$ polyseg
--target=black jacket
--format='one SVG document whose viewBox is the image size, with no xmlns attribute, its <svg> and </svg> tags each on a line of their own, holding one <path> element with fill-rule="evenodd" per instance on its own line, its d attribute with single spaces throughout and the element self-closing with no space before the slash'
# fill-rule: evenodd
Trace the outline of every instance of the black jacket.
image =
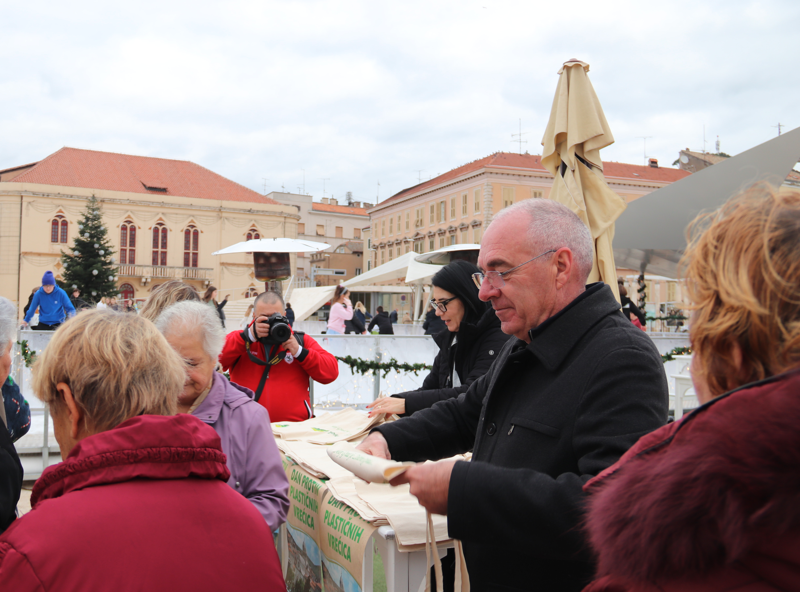
<svg viewBox="0 0 800 592">
<path fill-rule="evenodd" d="M 473 383 L 465 394 L 378 428 L 387 441 L 394 460 L 441 459 L 473 449 L 472 462 L 457 462 L 451 474 L 448 497 L 448 535 L 463 541 L 471 583 L 475 590 L 581 590 L 592 577 L 593 566 L 581 528 L 584 501 L 583 484 L 613 463 L 643 435 L 665 424 L 667 418 L 668 392 L 662 361 L 652 341 L 622 314 L 610 288 L 600 283 L 587 286 L 587 291 L 559 313 L 531 331 L 531 343 L 510 338 L 487 373 Z"/>
<path fill-rule="evenodd" d="M 0 419 L 0 533 L 4 532 L 15 519 L 15 511 L 20 495 L 23 478 L 23 469 L 5 425 Z"/>
<path fill-rule="evenodd" d="M 633 313 L 639 320 L 644 327 L 646 324 L 646 316 L 630 298 L 626 296 L 620 295 L 623 313 L 629 317 L 629 313 Z"/>
<path fill-rule="evenodd" d="M 345 320 L 345 334 L 352 333 L 358 334 L 362 334 L 365 330 L 364 325 L 357 315 L 354 314 L 350 320 Z"/>
<path fill-rule="evenodd" d="M 225 327 L 226 316 L 223 310 L 228 301 L 227 296 L 224 300 L 218 303 L 215 303 L 218 315 L 222 323 L 223 327 Z"/>
<path fill-rule="evenodd" d="M 379 334 L 394 334 L 391 322 L 387 313 L 385 312 L 378 313 L 373 317 L 368 326 L 367 330 L 371 332 L 373 327 L 377 325 L 379 329 Z"/>
<path fill-rule="evenodd" d="M 431 310 L 426 313 L 426 319 L 422 326 L 425 331 L 425 335 L 436 335 L 440 332 L 446 329 L 446 324 L 436 314 L 436 310 Z"/>
<path fill-rule="evenodd" d="M 434 340 L 440 348 L 431 370 L 420 389 L 398 394 L 393 396 L 405 399 L 405 416 L 410 415 L 421 409 L 425 409 L 442 400 L 453 398 L 466 391 L 475 380 L 486 373 L 509 337 L 500 328 L 500 322 L 493 309 L 489 308 L 476 325 L 462 322 L 457 333 L 452 333 L 446 329 L 435 336 Z M 452 388 L 451 375 L 454 365 L 462 385 Z M 451 345 L 454 335 L 458 338 L 455 345 Z"/>
</svg>

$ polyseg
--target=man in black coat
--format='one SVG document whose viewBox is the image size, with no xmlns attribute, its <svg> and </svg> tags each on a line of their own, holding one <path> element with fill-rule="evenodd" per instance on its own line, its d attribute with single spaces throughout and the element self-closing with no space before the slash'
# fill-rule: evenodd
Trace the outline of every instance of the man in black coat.
<svg viewBox="0 0 800 592">
<path fill-rule="evenodd" d="M 374 326 L 378 326 L 379 330 L 379 334 L 394 334 L 393 327 L 388 315 L 381 306 L 378 306 L 376 310 L 376 315 L 373 317 L 368 326 L 367 331 L 371 332 Z"/>
<path fill-rule="evenodd" d="M 488 373 L 474 382 L 466 393 L 373 431 L 358 448 L 375 455 L 398 460 L 437 460 L 473 449 L 472 462 L 445 461 L 414 466 L 392 483 L 410 482 L 411 491 L 430 512 L 447 515 L 449 535 L 463 542 L 472 589 L 579 591 L 592 579 L 593 565 L 581 527 L 584 499 L 582 485 L 618 460 L 640 437 L 666 423 L 668 386 L 660 357 L 650 339 L 624 316 L 609 287 L 601 283 L 585 286 L 592 264 L 593 245 L 590 234 L 579 218 L 561 204 L 547 200 L 527 200 L 499 212 L 483 237 L 479 261 L 480 299 L 491 301 L 505 333 L 516 336 L 506 343 Z"/>
</svg>

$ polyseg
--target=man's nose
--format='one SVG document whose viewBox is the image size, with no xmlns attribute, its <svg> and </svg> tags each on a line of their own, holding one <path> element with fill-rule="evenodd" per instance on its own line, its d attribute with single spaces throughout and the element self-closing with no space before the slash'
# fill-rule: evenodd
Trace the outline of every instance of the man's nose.
<svg viewBox="0 0 800 592">
<path fill-rule="evenodd" d="M 495 288 L 491 285 L 487 279 L 484 279 L 480 286 L 478 295 L 480 300 L 486 302 L 493 298 L 496 298 L 499 294 L 499 289 Z"/>
</svg>

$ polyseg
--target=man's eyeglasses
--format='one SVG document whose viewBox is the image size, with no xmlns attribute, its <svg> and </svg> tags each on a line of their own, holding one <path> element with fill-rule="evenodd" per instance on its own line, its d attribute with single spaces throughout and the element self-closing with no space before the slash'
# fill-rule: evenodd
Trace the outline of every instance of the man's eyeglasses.
<svg viewBox="0 0 800 592">
<path fill-rule="evenodd" d="M 457 299 L 457 297 L 450 297 L 452 298 L 437 301 L 431 298 L 430 303 L 434 309 L 442 310 L 443 313 L 447 311 L 447 304 L 453 300 Z"/>
<path fill-rule="evenodd" d="M 492 288 L 499 289 L 505 286 L 504 276 L 545 255 L 556 252 L 558 249 L 551 249 L 513 268 L 503 272 L 491 271 L 474 273 L 472 276 L 474 282 L 479 289 L 485 280 Z"/>
</svg>

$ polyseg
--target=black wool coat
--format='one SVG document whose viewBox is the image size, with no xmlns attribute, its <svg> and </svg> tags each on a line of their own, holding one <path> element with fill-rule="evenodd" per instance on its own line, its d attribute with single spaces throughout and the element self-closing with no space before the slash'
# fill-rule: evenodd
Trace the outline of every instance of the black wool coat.
<svg viewBox="0 0 800 592">
<path fill-rule="evenodd" d="M 457 398 L 443 401 L 410 417 L 376 428 L 385 436 L 393 459 L 418 461 L 444 458 L 473 449 L 472 462 L 456 462 L 451 475 L 448 494 L 448 528 L 450 536 L 463 541 L 470 581 L 475 590 L 581 590 L 592 577 L 593 565 L 583 531 L 584 483 L 618 460 L 641 436 L 667 423 L 668 386 L 659 353 L 647 335 L 625 318 L 608 285 L 593 284 L 571 304 L 530 332 L 531 343 L 516 339 L 509 340 L 488 372 Z"/>
<path fill-rule="evenodd" d="M 388 314 L 385 312 L 378 313 L 374 316 L 368 326 L 367 330 L 371 332 L 373 327 L 377 325 L 379 329 L 379 334 L 394 334 L 393 327 Z"/>
<path fill-rule="evenodd" d="M 420 389 L 398 394 L 393 396 L 405 399 L 405 417 L 421 409 L 425 409 L 440 401 L 456 397 L 467 390 L 475 380 L 486 373 L 509 337 L 500 328 L 500 322 L 493 309 L 489 308 L 479 320 L 477 324 L 462 322 L 457 333 L 452 333 L 446 329 L 434 336 L 434 340 L 440 348 L 429 373 Z M 451 381 L 451 374 L 454 364 L 462 385 L 454 388 Z M 452 345 L 453 336 L 457 337 L 456 344 Z"/>
</svg>

